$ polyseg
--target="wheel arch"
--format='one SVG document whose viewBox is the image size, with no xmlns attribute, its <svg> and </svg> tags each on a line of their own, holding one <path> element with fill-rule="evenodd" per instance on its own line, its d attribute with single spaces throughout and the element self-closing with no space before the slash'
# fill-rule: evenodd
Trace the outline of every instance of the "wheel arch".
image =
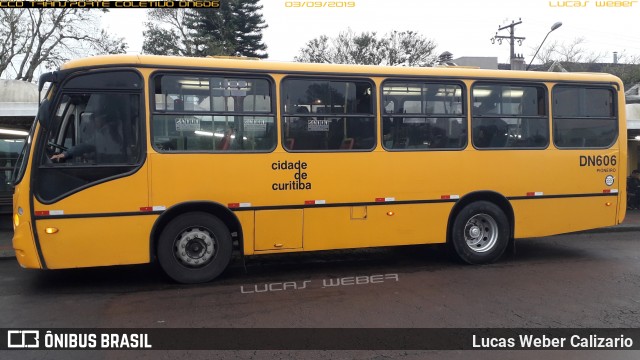
<svg viewBox="0 0 640 360">
<path fill-rule="evenodd" d="M 489 190 L 483 190 L 479 191 L 475 191 L 465 195 L 455 203 L 450 213 L 447 224 L 447 237 L 446 242 L 450 244 L 453 225 L 456 217 L 461 210 L 468 205 L 474 202 L 481 201 L 491 202 L 500 208 L 506 216 L 509 222 L 509 226 L 510 236 L 509 240 L 511 243 L 514 239 L 515 229 L 515 215 L 511 204 L 505 196 L 497 192 Z"/>
<path fill-rule="evenodd" d="M 243 255 L 243 236 L 242 227 L 239 220 L 233 212 L 223 205 L 219 203 L 211 201 L 190 201 L 173 205 L 161 214 L 155 221 L 150 234 L 150 261 L 154 263 L 157 259 L 157 244 L 161 234 L 164 229 L 172 220 L 181 215 L 190 212 L 205 212 L 217 217 L 226 225 L 231 233 L 237 233 L 237 238 L 239 245 L 239 250 Z"/>
</svg>

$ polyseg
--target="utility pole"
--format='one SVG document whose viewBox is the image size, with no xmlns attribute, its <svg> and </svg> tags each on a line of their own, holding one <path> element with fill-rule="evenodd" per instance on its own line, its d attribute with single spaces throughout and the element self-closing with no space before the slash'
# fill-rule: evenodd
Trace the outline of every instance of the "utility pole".
<svg viewBox="0 0 640 360">
<path fill-rule="evenodd" d="M 525 37 L 515 37 L 515 26 L 516 26 L 522 23 L 520 18 L 518 22 L 511 21 L 513 22 L 509 25 L 503 26 L 498 28 L 498 31 L 503 31 L 501 30 L 509 29 L 509 36 L 500 36 L 497 31 L 491 40 L 492 44 L 495 44 L 496 39 L 501 46 L 503 39 L 508 40 L 510 45 L 510 62 L 516 58 L 515 49 L 515 42 L 517 41 L 520 46 L 522 45 L 522 41 L 525 40 Z"/>
</svg>

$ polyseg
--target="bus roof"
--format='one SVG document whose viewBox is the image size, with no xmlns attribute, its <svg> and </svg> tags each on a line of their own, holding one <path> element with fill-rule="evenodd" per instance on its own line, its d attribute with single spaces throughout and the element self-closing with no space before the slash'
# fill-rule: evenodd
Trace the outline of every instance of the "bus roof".
<svg viewBox="0 0 640 360">
<path fill-rule="evenodd" d="M 605 73 L 581 73 L 497 70 L 463 68 L 431 67 L 403 67 L 364 65 L 326 64 L 291 62 L 280 62 L 265 60 L 254 60 L 208 57 L 203 58 L 171 56 L 145 55 L 105 55 L 78 59 L 67 62 L 60 69 L 67 70 L 79 68 L 94 68 L 98 67 L 125 66 L 157 68 L 186 68 L 216 70 L 224 70 L 231 69 L 235 70 L 290 74 L 294 73 L 339 74 L 343 73 L 367 76 L 428 76 L 454 78 L 484 78 L 491 79 L 502 78 L 547 81 L 583 81 L 608 82 L 622 84 L 618 77 Z"/>
</svg>

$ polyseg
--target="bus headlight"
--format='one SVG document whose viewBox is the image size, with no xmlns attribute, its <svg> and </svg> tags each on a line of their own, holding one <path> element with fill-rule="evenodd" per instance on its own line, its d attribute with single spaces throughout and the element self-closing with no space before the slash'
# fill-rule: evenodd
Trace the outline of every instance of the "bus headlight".
<svg viewBox="0 0 640 360">
<path fill-rule="evenodd" d="M 23 210 L 21 207 L 18 207 L 16 214 L 14 214 L 14 226 L 17 227 L 19 226 L 20 222 L 20 216 L 23 215 L 24 211 Z"/>
</svg>

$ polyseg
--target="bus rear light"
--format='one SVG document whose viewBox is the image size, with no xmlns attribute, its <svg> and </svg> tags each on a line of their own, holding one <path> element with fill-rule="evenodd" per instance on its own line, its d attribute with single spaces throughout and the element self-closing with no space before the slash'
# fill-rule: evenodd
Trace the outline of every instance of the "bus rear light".
<svg viewBox="0 0 640 360">
<path fill-rule="evenodd" d="M 461 197 L 458 195 L 443 195 L 442 194 L 441 199 L 445 200 L 454 199 L 458 199 Z"/>
<path fill-rule="evenodd" d="M 63 215 L 65 211 L 61 210 L 48 210 L 46 211 L 35 211 L 35 215 L 38 216 L 48 216 Z"/>
<path fill-rule="evenodd" d="M 161 211 L 167 210 L 165 206 L 153 206 L 151 207 L 140 207 L 140 211 L 143 212 Z"/>
<path fill-rule="evenodd" d="M 251 203 L 229 203 L 228 206 L 228 208 L 236 208 L 251 207 Z"/>
</svg>

